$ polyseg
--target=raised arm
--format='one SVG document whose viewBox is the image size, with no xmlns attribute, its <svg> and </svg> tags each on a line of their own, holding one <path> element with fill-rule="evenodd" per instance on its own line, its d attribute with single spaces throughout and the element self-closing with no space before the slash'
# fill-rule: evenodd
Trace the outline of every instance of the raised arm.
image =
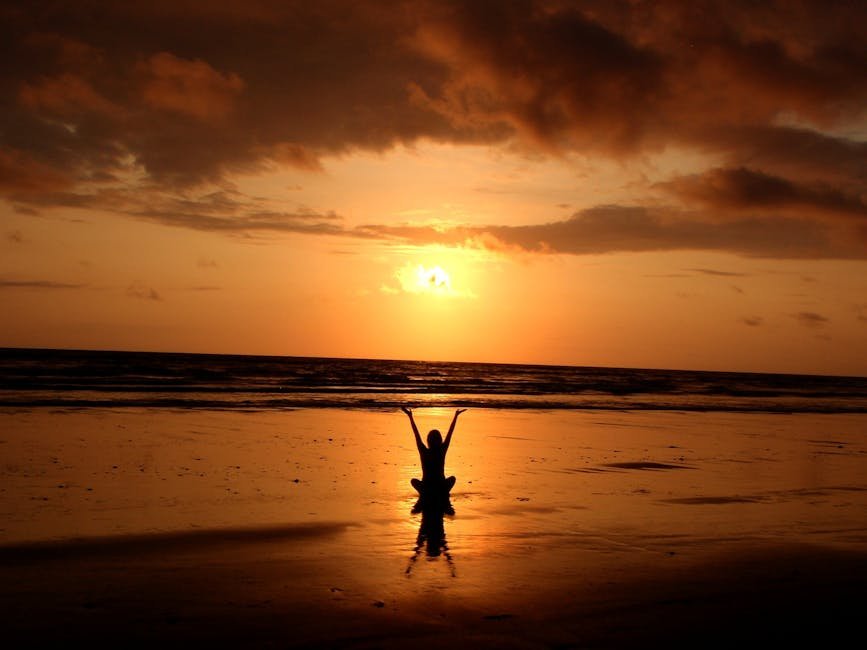
<svg viewBox="0 0 867 650">
<path fill-rule="evenodd" d="M 455 413 L 453 419 L 451 423 L 446 437 L 443 444 L 444 448 L 444 451 L 447 451 L 456 425 L 457 420 L 459 415 L 468 409 L 458 409 Z"/>
<path fill-rule="evenodd" d="M 417 447 L 421 453 L 424 448 L 418 429 L 414 420 L 413 414 L 410 408 L 406 407 L 401 407 L 401 409 L 408 417 L 410 421 L 414 436 Z"/>
</svg>

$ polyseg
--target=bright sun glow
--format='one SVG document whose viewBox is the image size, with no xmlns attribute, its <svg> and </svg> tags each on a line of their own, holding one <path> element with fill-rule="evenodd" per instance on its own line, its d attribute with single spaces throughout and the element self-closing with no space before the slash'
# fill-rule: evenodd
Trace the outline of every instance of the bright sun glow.
<svg viewBox="0 0 867 650">
<path fill-rule="evenodd" d="M 416 265 L 408 263 L 395 272 L 395 277 L 398 282 L 399 288 L 395 288 L 385 285 L 380 289 L 386 293 L 397 293 L 402 292 L 412 294 L 420 294 L 456 297 L 462 294 L 453 289 L 450 274 L 438 265 L 427 267 L 421 264 Z"/>
<path fill-rule="evenodd" d="M 431 268 L 426 268 L 420 264 L 417 269 L 417 282 L 418 290 L 422 292 L 443 292 L 447 293 L 451 292 L 451 283 L 448 273 L 439 266 L 435 266 Z"/>
</svg>

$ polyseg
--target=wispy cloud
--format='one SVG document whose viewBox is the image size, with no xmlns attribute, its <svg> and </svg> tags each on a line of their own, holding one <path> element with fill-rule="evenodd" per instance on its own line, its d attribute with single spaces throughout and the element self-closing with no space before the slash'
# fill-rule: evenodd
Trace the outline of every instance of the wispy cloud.
<svg viewBox="0 0 867 650">
<path fill-rule="evenodd" d="M 203 231 L 224 233 L 279 232 L 343 235 L 347 233 L 340 225 L 341 217 L 333 212 L 318 212 L 301 205 L 291 212 L 272 209 L 272 202 L 258 197 L 249 196 L 235 190 L 205 188 L 204 192 L 171 190 L 163 191 L 145 187 L 128 189 L 104 189 L 89 193 L 50 193 L 27 199 L 34 206 L 83 208 L 119 214 L 148 222 Z M 199 260 L 200 267 L 217 263 L 212 260 Z"/>
<path fill-rule="evenodd" d="M 18 280 L 0 279 L 0 289 L 23 289 L 46 290 L 58 290 L 79 289 L 88 285 L 83 284 L 44 280 Z"/>
<path fill-rule="evenodd" d="M 366 226 L 360 229 L 366 235 L 415 243 L 475 246 L 502 250 L 515 249 L 537 253 L 582 255 L 604 253 L 679 250 L 704 250 L 728 252 L 751 257 L 797 258 L 867 258 L 867 247 L 822 224 L 804 219 L 784 218 L 743 218 L 725 221 L 699 219 L 696 214 L 668 208 L 647 208 L 632 206 L 608 205 L 583 210 L 564 220 L 525 226 L 466 226 L 447 229 L 422 226 Z M 711 269 L 693 270 L 698 272 L 714 274 Z"/>
<path fill-rule="evenodd" d="M 814 328 L 814 329 L 823 327 L 831 321 L 828 318 L 816 312 L 803 311 L 792 315 L 792 317 L 802 325 L 809 328 Z"/>
<path fill-rule="evenodd" d="M 745 273 L 727 271 L 715 269 L 703 268 L 692 268 L 686 270 L 705 275 L 724 277 L 746 277 L 749 275 Z"/>
<path fill-rule="evenodd" d="M 137 282 L 130 285 L 126 290 L 126 296 L 130 298 L 153 301 L 162 301 L 162 298 L 158 292 L 153 288 Z"/>
</svg>

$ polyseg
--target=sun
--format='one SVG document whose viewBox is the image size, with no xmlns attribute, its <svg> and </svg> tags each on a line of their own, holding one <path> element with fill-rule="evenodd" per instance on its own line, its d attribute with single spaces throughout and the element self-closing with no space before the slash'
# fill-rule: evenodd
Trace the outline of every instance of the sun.
<svg viewBox="0 0 867 650">
<path fill-rule="evenodd" d="M 451 281 L 448 273 L 438 265 L 428 268 L 420 264 L 417 268 L 417 274 L 416 283 L 419 292 L 446 293 L 451 293 Z"/>
<path fill-rule="evenodd" d="M 430 296 L 440 298 L 475 298 L 475 294 L 464 286 L 455 287 L 450 273 L 438 264 L 427 266 L 423 264 L 408 262 L 401 267 L 395 270 L 393 277 L 397 280 L 397 286 L 390 284 L 384 284 L 379 288 L 382 293 L 394 295 L 399 294 L 407 294 L 421 296 Z M 459 279 L 457 285 L 462 285 Z"/>
</svg>

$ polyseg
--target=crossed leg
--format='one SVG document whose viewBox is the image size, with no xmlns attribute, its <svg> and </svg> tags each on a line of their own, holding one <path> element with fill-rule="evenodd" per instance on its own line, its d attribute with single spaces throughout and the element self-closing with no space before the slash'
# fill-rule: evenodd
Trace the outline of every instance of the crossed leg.
<svg viewBox="0 0 867 650">
<path fill-rule="evenodd" d="M 456 476 L 451 476 L 446 478 L 442 484 L 445 492 L 448 493 L 456 483 Z M 411 484 L 414 489 L 422 495 L 424 488 L 424 484 L 422 480 L 415 478 L 411 479 Z"/>
</svg>

